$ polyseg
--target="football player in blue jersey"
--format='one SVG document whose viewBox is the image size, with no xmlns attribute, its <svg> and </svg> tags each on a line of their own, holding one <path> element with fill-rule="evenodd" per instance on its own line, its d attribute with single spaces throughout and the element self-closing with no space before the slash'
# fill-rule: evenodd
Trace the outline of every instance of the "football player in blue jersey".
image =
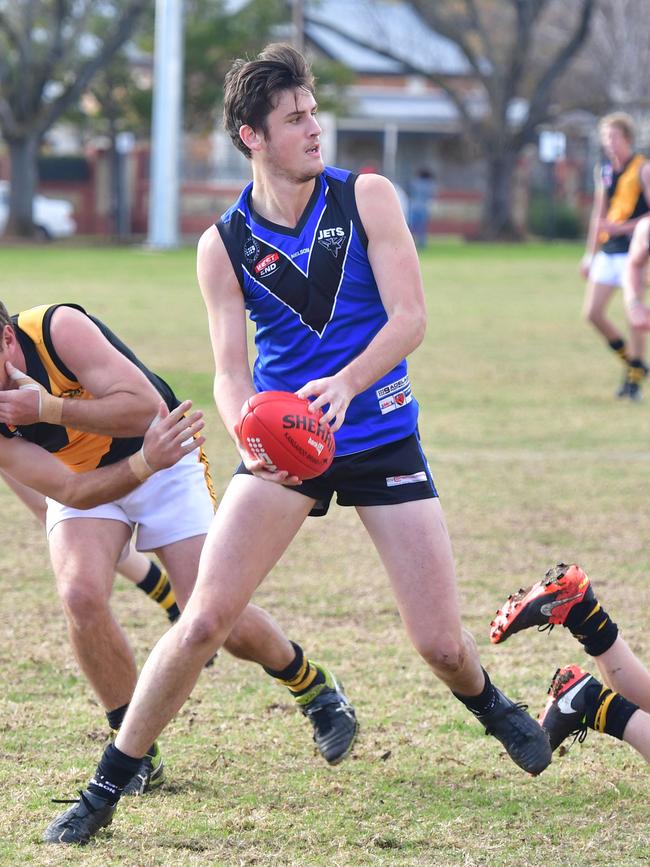
<svg viewBox="0 0 650 867">
<path fill-rule="evenodd" d="M 418 256 L 392 184 L 377 174 L 359 176 L 323 165 L 312 74 L 301 54 L 287 45 L 271 45 L 253 61 L 236 61 L 226 77 L 224 115 L 233 143 L 251 160 L 253 180 L 233 206 L 201 238 L 198 249 L 198 277 L 207 311 L 215 362 L 214 396 L 218 409 L 243 461 L 227 488 L 204 545 L 196 586 L 177 625 L 159 641 L 144 667 L 115 744 L 108 747 L 78 806 L 52 823 L 45 839 L 67 842 L 86 840 L 110 822 L 122 789 L 148 747 L 188 697 L 206 659 L 218 649 L 259 584 L 277 562 L 309 514 L 324 514 L 335 491 L 339 505 L 355 507 L 386 568 L 407 633 L 426 663 L 526 772 L 539 775 L 552 759 L 548 736 L 526 712 L 497 689 L 481 666 L 473 637 L 461 627 L 451 547 L 440 503 L 417 433 L 418 406 L 411 389 L 405 358 L 424 338 L 426 318 Z M 321 477 L 305 482 L 252 460 L 238 438 L 238 421 L 242 405 L 256 390 L 283 389 L 311 398 L 336 436 L 337 454 L 331 467 Z M 246 337 L 246 309 L 256 325 L 257 356 L 251 376 Z M 345 719 L 346 707 L 339 706 L 336 714 Z"/>
</svg>

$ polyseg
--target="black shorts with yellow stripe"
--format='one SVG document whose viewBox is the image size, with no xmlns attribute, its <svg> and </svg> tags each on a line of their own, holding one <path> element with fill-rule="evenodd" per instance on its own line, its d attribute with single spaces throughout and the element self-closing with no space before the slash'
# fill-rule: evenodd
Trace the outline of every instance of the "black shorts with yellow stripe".
<svg viewBox="0 0 650 867">
<path fill-rule="evenodd" d="M 316 500 L 310 516 L 324 516 L 327 512 L 334 493 L 340 506 L 365 506 L 390 505 L 439 497 L 425 456 L 422 449 L 417 431 L 406 438 L 362 452 L 335 458 L 327 471 L 317 478 L 306 480 L 292 490 Z M 234 474 L 250 474 L 242 462 Z"/>
</svg>

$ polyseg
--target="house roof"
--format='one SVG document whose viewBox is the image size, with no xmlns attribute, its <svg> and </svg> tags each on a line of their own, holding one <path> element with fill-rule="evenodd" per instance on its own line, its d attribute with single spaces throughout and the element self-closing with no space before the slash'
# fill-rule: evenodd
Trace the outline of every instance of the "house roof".
<svg viewBox="0 0 650 867">
<path fill-rule="evenodd" d="M 408 4 L 387 0 L 306 0 L 304 13 L 306 37 L 329 57 L 344 64 L 359 74 L 405 74 L 409 71 L 400 58 L 427 72 L 448 75 L 467 75 L 470 71 L 469 64 L 458 47 L 454 43 L 430 29 L 424 21 Z M 354 42 L 355 37 L 379 49 L 388 51 L 398 59 L 387 58 L 370 47 L 363 47 Z"/>
<path fill-rule="evenodd" d="M 348 96 L 350 100 L 355 124 L 369 128 L 381 127 L 387 123 L 396 123 L 402 128 L 434 127 L 440 130 L 456 130 L 458 126 L 458 116 L 456 108 L 445 93 L 431 91 L 419 94 L 400 92 L 396 93 L 392 90 L 359 88 L 348 89 Z M 341 127 L 348 126 L 343 118 L 339 118 L 338 122 Z"/>
</svg>

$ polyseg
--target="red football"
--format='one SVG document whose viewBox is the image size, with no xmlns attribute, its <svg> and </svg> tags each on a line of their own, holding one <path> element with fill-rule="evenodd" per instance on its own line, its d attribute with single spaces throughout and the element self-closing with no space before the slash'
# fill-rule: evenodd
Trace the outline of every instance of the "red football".
<svg viewBox="0 0 650 867">
<path fill-rule="evenodd" d="M 309 413 L 309 401 L 297 397 L 294 393 L 282 391 L 264 391 L 253 396 L 243 404 L 240 419 L 240 439 L 253 459 L 263 459 L 272 470 L 285 470 L 302 480 L 313 478 L 321 474 L 331 465 L 335 450 L 334 436 L 327 425 L 319 427 L 319 421 L 322 413 Z"/>
</svg>

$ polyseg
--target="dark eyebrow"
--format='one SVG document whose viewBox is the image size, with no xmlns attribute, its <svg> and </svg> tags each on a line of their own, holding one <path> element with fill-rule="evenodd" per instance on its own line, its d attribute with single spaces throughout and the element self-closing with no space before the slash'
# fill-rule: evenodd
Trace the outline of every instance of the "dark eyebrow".
<svg viewBox="0 0 650 867">
<path fill-rule="evenodd" d="M 294 117 L 298 117 L 308 112 L 306 108 L 302 110 L 296 110 L 292 111 L 285 115 L 285 119 L 290 119 Z M 316 103 L 310 108 L 309 113 L 311 113 L 318 110 L 318 104 Z"/>
</svg>

